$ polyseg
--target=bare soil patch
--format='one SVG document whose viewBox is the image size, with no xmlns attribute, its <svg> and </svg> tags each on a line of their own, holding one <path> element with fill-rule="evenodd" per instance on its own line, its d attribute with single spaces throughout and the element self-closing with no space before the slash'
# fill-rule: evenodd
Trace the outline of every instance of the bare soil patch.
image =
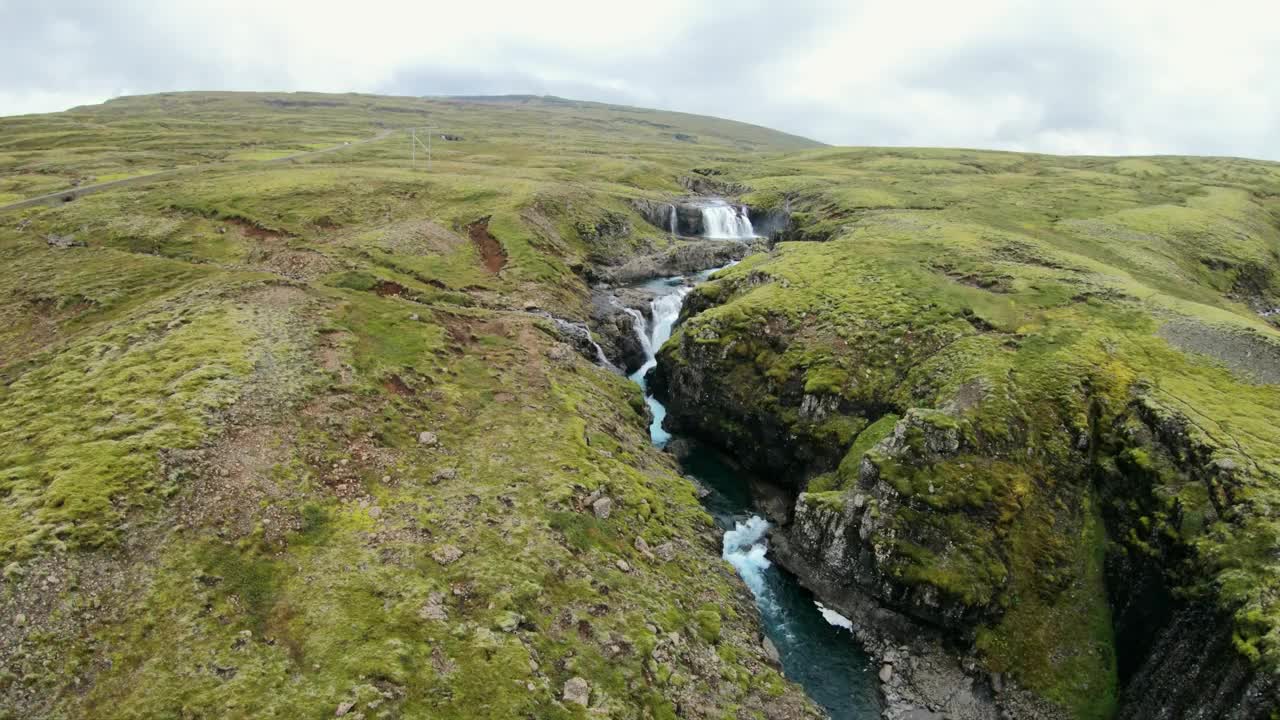
<svg viewBox="0 0 1280 720">
<path fill-rule="evenodd" d="M 377 294 L 384 297 L 391 296 L 402 296 L 407 292 L 407 288 L 397 283 L 391 281 L 381 280 L 371 289 Z"/>
<path fill-rule="evenodd" d="M 489 218 L 485 217 L 467 226 L 468 235 L 480 253 L 482 262 L 488 271 L 495 274 L 502 270 L 507 261 L 507 254 L 500 242 L 491 234 L 488 228 Z"/>
</svg>

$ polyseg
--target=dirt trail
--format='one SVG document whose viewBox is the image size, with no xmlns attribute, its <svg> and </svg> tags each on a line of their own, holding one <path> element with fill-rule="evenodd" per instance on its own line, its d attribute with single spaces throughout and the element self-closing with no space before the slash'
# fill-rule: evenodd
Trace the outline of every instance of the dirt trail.
<svg viewBox="0 0 1280 720">
<path fill-rule="evenodd" d="M 230 164 L 230 160 L 188 167 L 172 169 L 113 181 L 70 188 L 0 206 L 0 213 L 32 207 L 40 204 L 60 201 L 69 202 L 84 196 L 115 188 L 136 185 L 160 179 L 168 178 Z M 317 155 L 329 153 L 383 139 L 390 135 L 394 130 L 384 129 L 371 138 L 269 160 L 262 161 L 262 164 L 279 164 Z"/>
</svg>

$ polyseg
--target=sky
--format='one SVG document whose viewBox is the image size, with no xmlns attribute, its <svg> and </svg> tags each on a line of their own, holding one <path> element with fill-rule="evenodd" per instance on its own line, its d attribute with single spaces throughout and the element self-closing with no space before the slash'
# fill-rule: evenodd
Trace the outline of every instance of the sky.
<svg viewBox="0 0 1280 720">
<path fill-rule="evenodd" d="M 643 3 L 565 0 L 500 3 L 478 0 L 334 3 L 294 0 L 113 0 L 0 0 L 0 115 L 58 111 L 123 95 L 179 90 L 293 90 L 428 95 L 467 94 L 543 94 L 713 115 L 764 125 L 833 144 L 975 147 L 1073 154 L 1201 154 L 1280 159 L 1280 4 L 1272 0 L 980 0 L 921 2 L 910 0 L 783 1 L 647 0 Z"/>
</svg>

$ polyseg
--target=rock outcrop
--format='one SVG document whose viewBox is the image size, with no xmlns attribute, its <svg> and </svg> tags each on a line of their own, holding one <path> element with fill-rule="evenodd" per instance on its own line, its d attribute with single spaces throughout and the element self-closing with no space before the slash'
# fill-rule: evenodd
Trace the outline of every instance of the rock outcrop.
<svg viewBox="0 0 1280 720">
<path fill-rule="evenodd" d="M 723 265 L 734 260 L 739 260 L 759 248 L 758 244 L 727 240 L 685 241 L 663 252 L 635 257 L 619 265 L 598 267 L 593 270 L 593 280 L 610 285 L 623 285 L 659 277 L 685 274 Z"/>
<path fill-rule="evenodd" d="M 629 373 L 633 372 L 646 362 L 647 355 L 639 336 L 636 313 L 644 317 L 649 313 L 650 295 L 641 291 L 613 291 L 597 290 L 593 293 L 590 324 L 595 337 L 605 355 L 613 364 Z"/>
</svg>

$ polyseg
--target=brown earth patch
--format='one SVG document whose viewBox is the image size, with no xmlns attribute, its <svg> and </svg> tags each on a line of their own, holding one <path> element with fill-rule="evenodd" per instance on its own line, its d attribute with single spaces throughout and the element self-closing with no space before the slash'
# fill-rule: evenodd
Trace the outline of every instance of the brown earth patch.
<svg viewBox="0 0 1280 720">
<path fill-rule="evenodd" d="M 395 282 L 385 280 L 381 280 L 377 284 L 373 286 L 372 290 L 377 294 L 384 297 L 391 296 L 402 296 L 407 292 L 407 288 Z"/>
<path fill-rule="evenodd" d="M 287 462 L 292 455 L 293 429 L 273 424 L 234 428 L 204 452 L 188 455 L 188 467 L 194 470 L 186 486 L 187 490 L 177 504 L 177 516 L 182 527 L 214 529 L 224 537 L 239 538 L 249 535 L 260 522 L 266 539 L 278 541 L 300 527 L 299 519 L 283 509 L 285 500 L 297 493 L 297 488 L 276 481 L 271 470 Z M 175 452 L 175 458 L 183 457 Z"/>
<path fill-rule="evenodd" d="M 411 396 L 415 394 L 414 390 L 397 374 L 392 374 L 383 380 L 383 386 L 387 391 L 399 396 L 406 397 Z"/>
<path fill-rule="evenodd" d="M 96 303 L 85 299 L 72 302 L 60 301 L 45 297 L 19 298 L 19 301 L 0 309 L 0 326 L 5 328 L 0 334 L 0 368 L 41 351 L 48 345 L 64 337 L 62 330 L 63 326 L 97 307 Z"/>
<path fill-rule="evenodd" d="M 253 222 L 240 218 L 228 218 L 226 222 L 240 229 L 242 233 L 249 237 L 257 239 L 283 239 L 290 236 L 289 233 L 265 227 Z"/>
<path fill-rule="evenodd" d="M 490 273 L 498 273 L 505 265 L 507 261 L 507 254 L 500 242 L 488 230 L 489 217 L 485 217 L 467 226 L 467 232 L 472 242 L 480 253 L 483 264 Z"/>
<path fill-rule="evenodd" d="M 313 362 L 327 372 L 337 374 L 343 385 L 350 383 L 352 379 L 352 372 L 350 366 L 345 362 L 344 343 L 351 337 L 348 333 L 341 331 L 334 331 L 330 332 L 320 332 L 319 341 L 313 352 Z"/>
</svg>

